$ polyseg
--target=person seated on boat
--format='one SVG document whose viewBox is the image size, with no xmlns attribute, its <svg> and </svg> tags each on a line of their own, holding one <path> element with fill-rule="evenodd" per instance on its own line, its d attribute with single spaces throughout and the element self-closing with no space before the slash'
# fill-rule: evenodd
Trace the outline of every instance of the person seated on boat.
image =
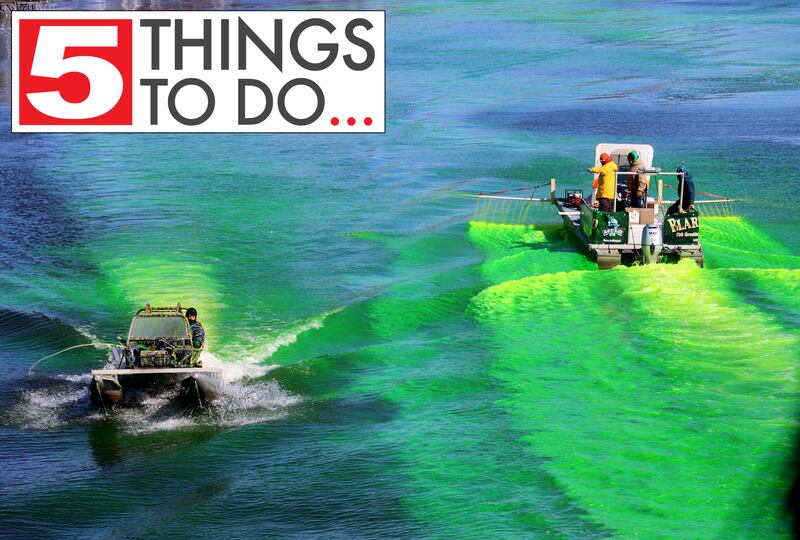
<svg viewBox="0 0 800 540">
<path fill-rule="evenodd" d="M 600 158 L 601 166 L 589 167 L 587 171 L 598 174 L 597 183 L 597 190 L 596 205 L 601 211 L 610 212 L 615 211 L 616 188 L 616 174 L 618 167 L 611 157 L 606 153 L 601 153 Z"/>
<path fill-rule="evenodd" d="M 189 325 L 192 336 L 192 340 L 194 348 L 204 348 L 205 336 L 205 332 L 203 326 L 197 319 L 197 310 L 193 307 L 191 307 L 186 310 L 186 317 L 189 322 Z"/>
<path fill-rule="evenodd" d="M 676 170 L 678 181 L 678 199 L 667 209 L 667 214 L 685 213 L 693 210 L 693 206 L 695 201 L 695 188 L 691 174 L 682 166 Z"/>
<path fill-rule="evenodd" d="M 647 191 L 649 178 L 645 175 L 641 174 L 631 174 L 627 176 L 627 185 L 630 207 L 637 208 L 643 208 Z M 629 172 L 634 173 L 644 168 L 644 164 L 640 156 L 638 151 L 634 150 L 627 154 L 627 159 L 629 166 Z"/>
</svg>

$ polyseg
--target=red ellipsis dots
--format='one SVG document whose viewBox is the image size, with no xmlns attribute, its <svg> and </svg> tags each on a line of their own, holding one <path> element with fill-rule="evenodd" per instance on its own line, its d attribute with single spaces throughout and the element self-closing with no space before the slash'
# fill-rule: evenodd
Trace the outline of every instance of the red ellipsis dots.
<svg viewBox="0 0 800 540">
<path fill-rule="evenodd" d="M 348 117 L 346 121 L 349 126 L 354 126 L 357 122 L 354 117 Z M 373 125 L 373 119 L 370 117 L 364 117 L 364 125 L 369 126 Z M 332 117 L 330 121 L 333 126 L 338 126 L 340 121 L 338 117 Z"/>
</svg>

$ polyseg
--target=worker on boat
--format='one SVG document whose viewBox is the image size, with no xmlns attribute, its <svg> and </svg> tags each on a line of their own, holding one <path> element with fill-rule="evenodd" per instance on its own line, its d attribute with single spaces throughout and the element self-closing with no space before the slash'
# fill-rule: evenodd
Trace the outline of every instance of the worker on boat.
<svg viewBox="0 0 800 540">
<path fill-rule="evenodd" d="M 667 214 L 685 213 L 693 210 L 693 206 L 695 201 L 695 187 L 691 175 L 682 164 L 676 171 L 678 180 L 678 199 L 667 209 Z"/>
<path fill-rule="evenodd" d="M 598 174 L 597 183 L 597 195 L 596 199 L 599 210 L 607 212 L 611 212 L 615 211 L 616 188 L 616 173 L 619 167 L 607 153 L 601 153 L 600 158 L 601 166 L 589 167 L 588 171 Z"/>
<path fill-rule="evenodd" d="M 197 319 L 197 311 L 194 307 L 190 307 L 186 311 L 185 315 L 189 323 L 190 330 L 192 335 L 192 340 L 194 348 L 204 348 L 205 336 L 205 332 L 203 326 Z"/>
<path fill-rule="evenodd" d="M 649 177 L 642 174 L 631 174 L 627 176 L 627 185 L 630 207 L 637 208 L 642 208 L 644 205 L 648 187 Z M 633 150 L 627 154 L 627 159 L 629 166 L 629 172 L 634 173 L 645 168 L 644 164 L 638 151 Z"/>
</svg>

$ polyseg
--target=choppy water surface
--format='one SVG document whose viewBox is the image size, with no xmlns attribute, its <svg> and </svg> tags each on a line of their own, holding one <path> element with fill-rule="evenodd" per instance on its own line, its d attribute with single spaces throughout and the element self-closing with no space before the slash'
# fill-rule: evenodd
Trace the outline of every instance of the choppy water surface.
<svg viewBox="0 0 800 540">
<path fill-rule="evenodd" d="M 15 537 L 160 536 L 295 537 L 770 538 L 788 534 L 782 510 L 796 431 L 800 307 L 800 218 L 794 202 L 800 159 L 800 63 L 792 45 L 800 39 L 800 8 L 792 2 L 619 4 L 614 2 L 525 2 L 329 3 L 323 7 L 388 9 L 388 124 L 385 136 L 209 136 L 9 135 L 9 108 L 0 109 L 0 463 L 0 529 Z M 669 169 L 686 160 L 701 190 L 747 199 L 736 206 L 737 217 L 703 220 L 706 269 L 689 264 L 598 271 L 556 227 L 475 222 L 468 193 L 540 183 L 554 176 L 567 185 L 583 186 L 596 143 L 613 141 L 654 144 L 657 163 Z M 123 334 L 133 311 L 145 303 L 195 305 L 210 336 L 209 349 L 224 362 L 228 391 L 215 410 L 190 414 L 163 395 L 147 396 L 141 406 L 101 416 L 87 402 L 87 371 L 105 363 L 105 351 L 85 347 L 55 358 L 27 377 L 31 362 L 59 349 Z M 229 8 L 259 8 L 258 2 L 231 3 Z"/>
</svg>

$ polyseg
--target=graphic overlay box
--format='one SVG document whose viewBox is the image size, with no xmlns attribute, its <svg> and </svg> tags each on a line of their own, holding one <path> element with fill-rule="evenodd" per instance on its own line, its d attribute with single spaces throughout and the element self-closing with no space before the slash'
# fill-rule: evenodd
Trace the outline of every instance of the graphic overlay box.
<svg viewBox="0 0 800 540">
<path fill-rule="evenodd" d="M 381 133 L 385 131 L 385 13 L 381 11 L 161 11 L 155 12 L 35 11 L 12 12 L 12 132 L 190 132 Z"/>
</svg>

